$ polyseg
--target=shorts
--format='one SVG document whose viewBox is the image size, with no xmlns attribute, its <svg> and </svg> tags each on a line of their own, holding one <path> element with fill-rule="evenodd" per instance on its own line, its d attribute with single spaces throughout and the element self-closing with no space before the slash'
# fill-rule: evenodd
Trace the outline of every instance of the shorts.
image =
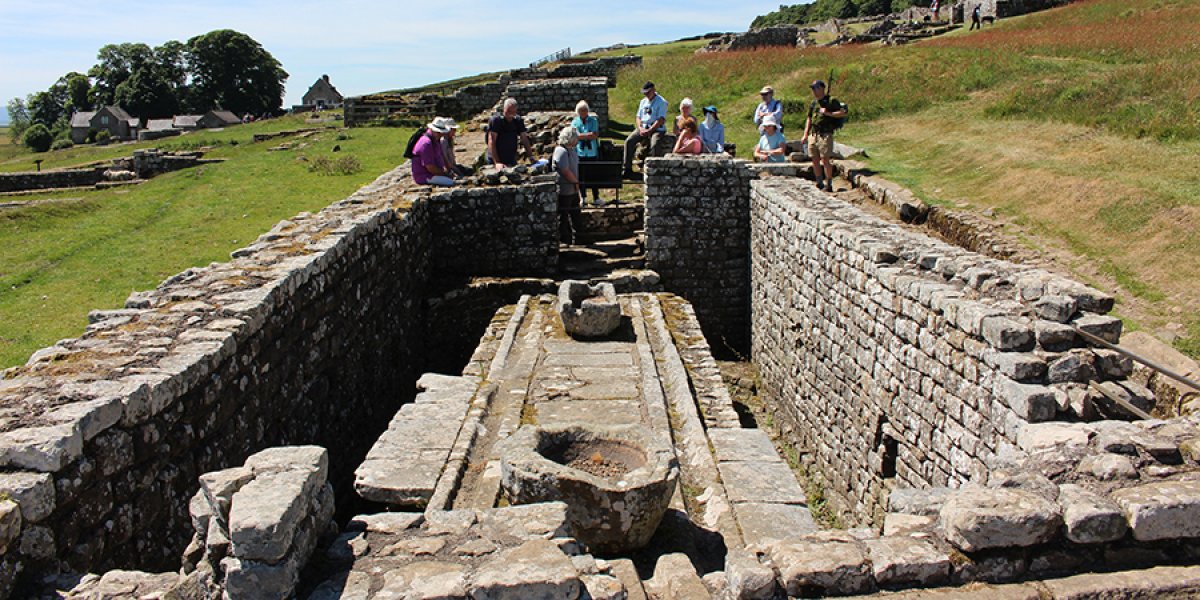
<svg viewBox="0 0 1200 600">
<path fill-rule="evenodd" d="M 807 142 L 809 155 L 812 158 L 831 158 L 833 153 L 833 133 L 810 132 Z"/>
</svg>

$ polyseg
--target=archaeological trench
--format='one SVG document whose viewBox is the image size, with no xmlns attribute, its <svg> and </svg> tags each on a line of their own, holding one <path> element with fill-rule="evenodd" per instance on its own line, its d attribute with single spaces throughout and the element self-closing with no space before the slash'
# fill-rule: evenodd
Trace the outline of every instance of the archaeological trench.
<svg viewBox="0 0 1200 600">
<path fill-rule="evenodd" d="M 85 334 L 45 349 L 0 380 L 4 416 L 0 439 L 0 596 L 19 598 L 751 598 L 892 594 L 901 597 L 1109 598 L 1188 597 L 1200 586 L 1200 418 L 1136 419 L 1155 404 L 1151 391 L 1133 381 L 1131 360 L 1084 342 L 1078 329 L 1115 343 L 1123 332 L 1110 296 L 1060 275 L 972 252 L 883 213 L 911 211 L 892 186 L 856 179 L 879 202 L 871 211 L 817 190 L 798 163 L 762 167 L 728 157 L 667 157 L 646 161 L 644 203 L 587 211 L 587 233 L 601 242 L 639 235 L 645 254 L 601 264 L 634 267 L 582 274 L 562 268 L 572 250 L 558 245 L 554 179 L 524 169 L 481 177 L 450 191 L 412 186 L 405 165 L 324 210 L 283 221 L 226 261 L 186 271 L 128 299 L 123 309 L 92 312 Z M 549 90 L 542 110 L 571 111 L 578 90 L 548 77 L 519 85 Z M 738 364 L 755 374 L 728 386 L 719 365 Z M 761 409 L 749 410 L 738 397 L 752 387 Z"/>
</svg>

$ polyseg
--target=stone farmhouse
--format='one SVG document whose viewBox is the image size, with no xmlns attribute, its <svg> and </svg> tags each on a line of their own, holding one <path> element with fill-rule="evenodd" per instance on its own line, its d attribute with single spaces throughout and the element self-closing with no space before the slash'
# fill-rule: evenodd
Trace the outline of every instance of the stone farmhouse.
<svg viewBox="0 0 1200 600">
<path fill-rule="evenodd" d="M 87 139 L 90 131 L 108 131 L 112 140 L 131 140 L 137 138 L 140 125 L 140 120 L 132 116 L 119 106 L 105 106 L 96 111 L 84 111 L 73 113 L 71 121 L 71 140 L 75 143 L 84 143 Z"/>
<path fill-rule="evenodd" d="M 322 75 L 309 89 L 302 98 L 302 104 L 292 109 L 296 111 L 331 108 L 335 108 L 343 105 L 343 96 L 331 83 L 328 75 Z"/>
</svg>

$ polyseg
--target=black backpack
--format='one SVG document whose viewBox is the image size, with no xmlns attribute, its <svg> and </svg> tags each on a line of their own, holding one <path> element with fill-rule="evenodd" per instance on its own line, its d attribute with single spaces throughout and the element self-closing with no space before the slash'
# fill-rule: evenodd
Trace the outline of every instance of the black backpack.
<svg viewBox="0 0 1200 600">
<path fill-rule="evenodd" d="M 415 146 L 419 141 L 421 137 L 427 133 L 427 127 L 423 126 L 415 131 L 410 137 L 403 155 L 404 158 L 412 159 Z"/>
</svg>

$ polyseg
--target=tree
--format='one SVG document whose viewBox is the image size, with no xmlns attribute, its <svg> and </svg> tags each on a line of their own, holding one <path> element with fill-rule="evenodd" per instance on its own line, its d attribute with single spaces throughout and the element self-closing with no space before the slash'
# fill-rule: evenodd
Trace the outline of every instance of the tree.
<svg viewBox="0 0 1200 600">
<path fill-rule="evenodd" d="M 58 85 L 62 85 L 65 91 L 66 101 L 64 105 L 65 111 L 68 115 L 76 111 L 86 111 L 91 110 L 91 84 L 89 79 L 86 75 L 76 72 L 70 72 L 58 80 Z"/>
<path fill-rule="evenodd" d="M 19 98 L 13 98 L 7 103 L 6 108 L 10 122 L 9 129 L 12 141 L 16 143 L 20 141 L 24 132 L 32 123 L 25 101 Z"/>
<path fill-rule="evenodd" d="M 93 104 L 97 106 L 115 103 L 117 87 L 130 77 L 136 69 L 153 62 L 154 54 L 148 45 L 141 43 L 106 44 L 99 51 L 97 57 L 99 62 L 89 70 L 89 74 L 95 81 L 93 88 Z"/>
<path fill-rule="evenodd" d="M 38 123 L 52 129 L 58 122 L 66 119 L 66 94 L 64 89 L 56 85 L 46 91 L 34 93 L 27 97 L 26 103 L 32 123 Z"/>
<path fill-rule="evenodd" d="M 135 116 L 144 119 L 167 117 L 174 115 L 179 107 L 179 103 L 168 79 L 158 65 L 148 64 L 136 69 L 131 75 L 117 87 L 114 102 Z"/>
<path fill-rule="evenodd" d="M 49 150 L 54 140 L 54 136 L 46 126 L 40 123 L 35 123 L 26 130 L 22 137 L 23 143 L 35 152 L 45 152 Z"/>
<path fill-rule="evenodd" d="M 892 12 L 892 0 L 858 0 L 858 12 L 859 16 L 864 16 L 885 15 Z"/>
<path fill-rule="evenodd" d="M 220 107 L 238 114 L 271 112 L 281 108 L 285 82 L 289 76 L 281 67 L 279 62 L 257 42 L 245 34 L 228 29 L 215 31 L 189 39 L 187 45 L 187 62 L 191 70 L 193 108 Z"/>
<path fill-rule="evenodd" d="M 187 46 L 179 41 L 170 40 L 153 50 L 155 63 L 159 71 L 158 76 L 162 78 L 170 89 L 176 104 L 180 109 L 188 106 L 189 88 L 188 90 L 189 72 L 187 61 Z"/>
</svg>

